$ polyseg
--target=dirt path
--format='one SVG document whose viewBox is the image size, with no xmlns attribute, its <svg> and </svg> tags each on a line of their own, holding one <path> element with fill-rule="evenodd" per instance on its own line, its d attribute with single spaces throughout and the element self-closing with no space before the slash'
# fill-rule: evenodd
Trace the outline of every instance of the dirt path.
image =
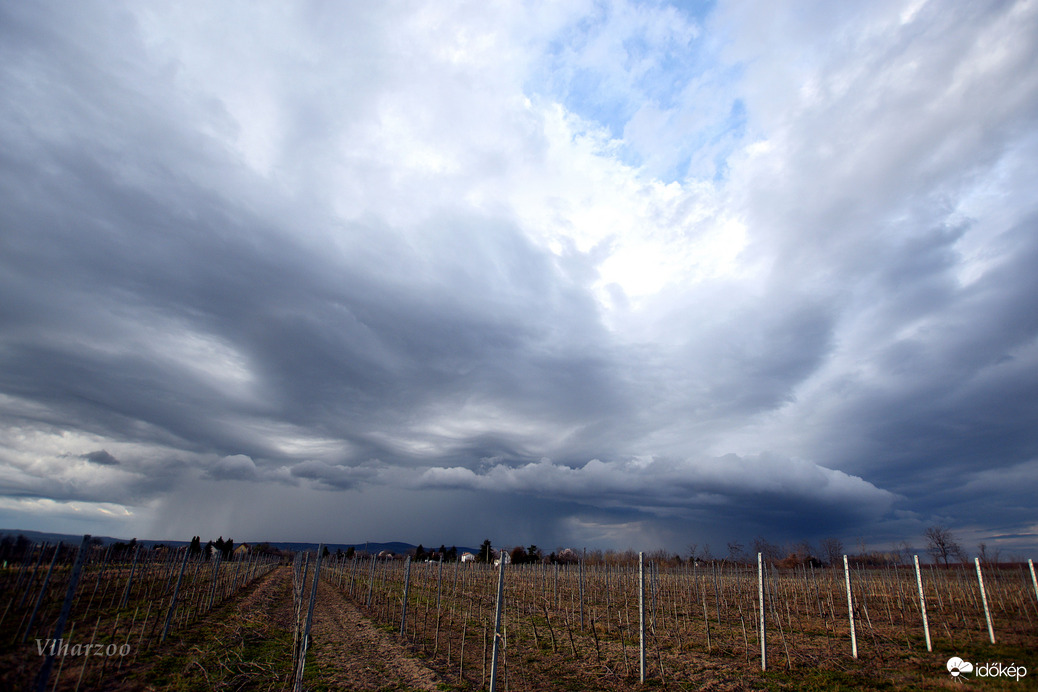
<svg viewBox="0 0 1038 692">
<path fill-rule="evenodd" d="M 88 680 L 83 689 L 108 689 L 120 692 L 175 689 L 182 690 L 246 689 L 280 692 L 290 685 L 291 637 L 293 615 L 290 567 L 278 567 L 242 593 L 184 632 L 177 632 L 167 643 L 144 654 L 140 661 L 103 680 Z"/>
<path fill-rule="evenodd" d="M 103 689 L 124 692 L 175 690 L 255 690 L 259 692 L 285 692 L 292 687 L 292 649 L 295 612 L 292 591 L 292 567 L 280 566 L 250 585 L 209 614 L 182 629 L 175 630 L 164 644 L 151 643 L 131 657 L 105 668 L 91 659 L 89 668 L 77 660 L 53 674 L 56 690 Z M 447 689 L 440 675 L 421 661 L 395 634 L 372 623 L 333 587 L 321 581 L 311 631 L 311 644 L 304 684 L 306 691 L 331 690 L 400 691 L 407 690 L 433 691 Z M 23 689 L 38 669 L 38 658 L 32 658 L 22 671 L 0 669 L 0 689 Z M 303 592 L 309 595 L 309 582 Z"/>
<path fill-rule="evenodd" d="M 316 677 L 307 679 L 307 689 L 364 690 L 438 690 L 441 679 L 437 673 L 423 664 L 391 634 L 374 626 L 334 588 L 322 582 L 319 588 L 311 635 L 312 667 Z"/>
</svg>

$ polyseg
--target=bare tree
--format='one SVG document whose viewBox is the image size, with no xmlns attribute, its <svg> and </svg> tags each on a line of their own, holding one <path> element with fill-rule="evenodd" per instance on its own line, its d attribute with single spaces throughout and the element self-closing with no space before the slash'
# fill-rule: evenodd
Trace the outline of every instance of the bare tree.
<svg viewBox="0 0 1038 692">
<path fill-rule="evenodd" d="M 806 559 L 815 555 L 816 552 L 808 540 L 801 540 L 793 545 L 791 551 L 799 557 Z"/>
<path fill-rule="evenodd" d="M 820 547 L 821 555 L 828 564 L 835 564 L 841 561 L 844 551 L 844 546 L 841 540 L 838 538 L 830 536 L 823 539 L 820 543 Z"/>
<path fill-rule="evenodd" d="M 964 552 L 949 529 L 940 525 L 933 525 L 925 530 L 924 534 L 928 543 L 928 552 L 932 555 L 935 562 L 939 561 L 949 565 L 949 558 L 964 559 Z"/>
<path fill-rule="evenodd" d="M 912 548 L 910 544 L 906 541 L 901 541 L 892 543 L 892 548 L 891 555 L 895 564 L 908 564 L 911 562 Z"/>
<path fill-rule="evenodd" d="M 712 559 L 709 544 L 703 544 L 701 548 L 699 543 L 690 543 L 688 546 L 689 562 L 707 561 Z"/>
<path fill-rule="evenodd" d="M 743 561 L 745 557 L 742 544 L 736 541 L 727 542 L 728 554 L 728 558 L 731 562 L 738 563 Z"/>
<path fill-rule="evenodd" d="M 978 555 L 982 562 L 998 565 L 1001 559 L 1001 550 L 996 547 L 989 551 L 987 544 L 982 542 L 978 546 Z"/>
<path fill-rule="evenodd" d="M 771 563 L 777 562 L 782 556 L 780 547 L 772 543 L 762 536 L 757 536 L 753 542 L 753 552 L 761 554 L 765 561 Z"/>
<path fill-rule="evenodd" d="M 797 564 L 805 564 L 815 556 L 815 552 L 809 541 L 803 540 L 794 544 L 787 550 L 789 558 Z"/>
</svg>

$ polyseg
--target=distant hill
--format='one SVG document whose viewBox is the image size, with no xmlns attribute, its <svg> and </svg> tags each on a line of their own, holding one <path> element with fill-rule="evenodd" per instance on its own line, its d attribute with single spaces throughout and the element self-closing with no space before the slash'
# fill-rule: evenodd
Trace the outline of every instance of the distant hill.
<svg viewBox="0 0 1038 692">
<path fill-rule="evenodd" d="M 32 542 L 42 542 L 53 543 L 60 542 L 68 544 L 79 545 L 83 538 L 83 534 L 67 534 L 18 529 L 0 529 L 0 538 L 7 536 L 15 538 L 20 534 Z M 158 540 L 138 539 L 138 544 L 150 547 L 155 545 L 162 544 L 169 546 L 177 546 L 188 545 L 191 541 Z M 92 536 L 92 539 L 96 539 L 104 545 L 120 542 L 128 543 L 132 539 L 122 538 L 115 538 L 107 536 Z"/>
<path fill-rule="evenodd" d="M 417 545 L 401 542 L 365 542 L 367 543 L 344 544 L 325 544 L 329 551 L 333 553 L 340 549 L 344 551 L 352 547 L 357 551 L 365 551 L 369 553 L 377 553 L 388 550 L 394 554 L 401 555 L 415 550 Z M 319 543 L 299 542 L 278 542 L 272 541 L 268 544 L 281 550 L 300 551 L 314 551 L 319 547 Z M 478 549 L 461 546 L 453 546 L 457 548 L 458 555 L 467 552 L 478 553 Z M 423 548 L 428 552 L 439 549 L 439 545 L 433 546 L 423 544 Z M 446 545 L 448 549 L 452 545 Z"/>
<path fill-rule="evenodd" d="M 82 541 L 83 534 L 65 534 L 16 529 L 0 529 L 0 538 L 7 536 L 14 538 L 21 535 L 32 542 L 44 542 L 51 543 L 60 542 L 77 545 Z M 329 551 L 333 553 L 340 549 L 344 551 L 351 547 L 358 551 L 366 551 L 370 553 L 376 553 L 387 550 L 395 554 L 405 554 L 416 549 L 417 545 L 401 542 L 367 542 L 351 544 L 326 544 Z M 302 551 L 314 551 L 319 547 L 318 543 L 304 542 L 247 541 L 251 545 L 265 542 L 275 548 L 297 552 Z M 188 545 L 190 541 L 138 539 L 138 544 L 151 547 L 160 543 L 171 547 Z M 130 539 L 105 536 L 91 536 L 105 545 L 120 542 L 128 543 Z M 456 546 L 459 555 L 465 552 L 478 553 L 478 549 L 460 546 Z M 440 546 L 422 545 L 427 551 L 436 550 Z M 203 544 L 212 538 L 202 536 Z M 236 541 L 236 546 L 242 542 Z M 447 548 L 453 547 L 447 544 Z"/>
</svg>

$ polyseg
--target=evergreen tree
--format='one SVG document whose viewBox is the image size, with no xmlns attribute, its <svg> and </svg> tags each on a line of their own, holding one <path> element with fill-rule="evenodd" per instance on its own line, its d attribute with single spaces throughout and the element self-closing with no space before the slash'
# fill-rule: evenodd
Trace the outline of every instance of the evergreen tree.
<svg viewBox="0 0 1038 692">
<path fill-rule="evenodd" d="M 194 536 L 191 541 L 189 547 L 189 552 L 194 555 L 199 555 L 202 551 L 202 547 L 200 543 L 200 536 Z"/>
<path fill-rule="evenodd" d="M 494 557 L 491 540 L 485 539 L 482 544 L 479 552 L 476 558 L 478 562 L 485 563 L 492 563 Z"/>
</svg>

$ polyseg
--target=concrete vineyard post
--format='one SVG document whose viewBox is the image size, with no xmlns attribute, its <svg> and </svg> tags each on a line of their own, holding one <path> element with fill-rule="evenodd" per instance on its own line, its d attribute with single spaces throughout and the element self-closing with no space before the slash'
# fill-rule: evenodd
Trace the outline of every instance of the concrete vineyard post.
<svg viewBox="0 0 1038 692">
<path fill-rule="evenodd" d="M 847 597 L 849 611 L 848 615 L 852 647 L 852 657 L 858 659 L 855 627 L 853 610 L 854 610 L 848 561 L 848 557 L 844 554 L 843 558 L 845 571 L 845 577 Z"/>
<path fill-rule="evenodd" d="M 767 668 L 766 623 L 765 592 L 763 579 L 764 577 L 762 553 L 758 553 L 758 590 L 759 612 L 759 634 L 761 654 L 761 670 L 766 672 Z"/>
<path fill-rule="evenodd" d="M 52 639 L 56 641 L 61 639 L 64 632 L 64 628 L 69 615 L 78 585 L 84 561 L 92 537 L 88 534 L 84 536 L 71 572 L 69 583 L 60 613 L 57 621 Z M 42 692 L 46 690 L 54 658 L 53 649 L 47 656 L 36 680 L 36 692 Z"/>
<path fill-rule="evenodd" d="M 995 642 L 995 637 L 988 602 L 984 585 L 979 557 L 976 557 L 975 563 L 979 586 L 984 609 L 985 615 L 990 641 L 993 645 Z"/>
<path fill-rule="evenodd" d="M 639 551 L 638 574 L 639 625 L 639 668 L 640 682 L 645 683 L 645 652 L 646 648 L 645 637 L 646 632 L 645 619 L 645 585 L 644 562 L 644 553 Z"/>
<path fill-rule="evenodd" d="M 918 591 L 922 617 L 927 648 L 928 652 L 932 652 L 932 646 L 925 603 L 925 599 L 919 563 L 918 555 L 914 555 L 914 561 Z"/>
<path fill-rule="evenodd" d="M 490 680 L 489 692 L 496 692 L 496 677 L 500 643 L 501 641 L 501 625 L 504 596 L 504 579 L 505 563 L 503 550 L 499 562 L 499 570 L 497 592 L 497 597 L 493 643 L 491 663 Z"/>
</svg>

